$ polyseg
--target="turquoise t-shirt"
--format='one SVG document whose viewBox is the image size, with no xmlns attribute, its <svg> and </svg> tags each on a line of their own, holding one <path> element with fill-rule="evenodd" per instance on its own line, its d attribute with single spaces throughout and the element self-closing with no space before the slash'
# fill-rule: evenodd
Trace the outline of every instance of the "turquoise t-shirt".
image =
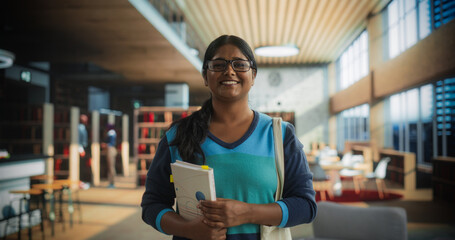
<svg viewBox="0 0 455 240">
<path fill-rule="evenodd" d="M 214 169 L 216 192 L 217 198 L 222 198 L 233 199 L 248 203 L 262 204 L 273 203 L 277 185 L 277 176 L 275 162 L 275 157 L 273 133 L 273 126 L 271 117 L 264 114 L 254 114 L 258 121 L 252 121 L 257 126 L 251 126 L 246 134 L 240 139 L 233 143 L 226 143 L 210 133 L 201 146 L 206 158 L 206 164 Z M 250 234 L 259 232 L 259 225 L 251 224 L 246 224 L 234 227 L 228 229 L 228 234 Z M 171 161 L 181 160 L 176 146 L 170 146 Z M 166 135 L 169 143 L 175 138 L 176 127 L 169 129 Z M 284 139 L 285 122 L 282 127 Z"/>
</svg>

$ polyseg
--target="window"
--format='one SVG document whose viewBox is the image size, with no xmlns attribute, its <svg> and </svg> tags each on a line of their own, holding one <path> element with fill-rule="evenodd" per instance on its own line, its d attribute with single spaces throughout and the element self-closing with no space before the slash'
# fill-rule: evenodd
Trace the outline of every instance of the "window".
<svg viewBox="0 0 455 240">
<path fill-rule="evenodd" d="M 430 9 L 429 0 L 394 0 L 388 5 L 387 10 L 388 36 L 388 56 L 390 59 L 395 57 L 408 48 L 414 45 L 419 40 L 427 36 L 431 32 L 430 23 Z"/>
<path fill-rule="evenodd" d="M 346 88 L 362 78 L 367 75 L 369 71 L 368 52 L 368 36 L 367 31 L 363 31 L 358 38 L 354 40 L 352 44 L 343 52 L 337 62 L 338 76 L 338 90 L 342 90 Z"/>
<path fill-rule="evenodd" d="M 436 29 L 446 23 L 455 18 L 455 1 L 451 0 L 393 0 L 387 7 L 387 14 L 384 14 L 388 27 L 388 49 L 388 58 L 390 59 L 395 57 L 422 39 L 429 35 L 432 29 Z"/>
<path fill-rule="evenodd" d="M 432 25 L 433 29 L 436 29 L 445 24 L 451 20 L 455 18 L 455 1 L 451 0 L 432 0 L 431 3 L 431 7 L 433 15 L 432 21 Z"/>
<path fill-rule="evenodd" d="M 435 150 L 434 148 L 435 155 L 450 156 L 455 156 L 455 88 L 455 78 L 451 78 L 436 82 L 435 87 L 436 88 L 435 92 L 436 100 L 435 98 L 436 107 L 435 105 L 436 113 L 436 123 Z"/>
<path fill-rule="evenodd" d="M 391 128 L 387 129 L 385 146 L 393 148 L 400 151 L 415 152 L 418 163 L 429 164 L 434 156 L 455 156 L 455 78 L 440 81 L 390 96 L 388 101 L 389 105 Z"/>
<path fill-rule="evenodd" d="M 337 149 L 343 150 L 345 141 L 367 141 L 370 139 L 369 124 L 369 104 L 364 104 L 353 108 L 347 109 L 338 114 L 337 119 L 337 127 L 338 131 L 337 136 Z"/>
<path fill-rule="evenodd" d="M 432 139 L 432 115 L 433 89 L 432 85 L 426 85 L 422 87 L 413 89 L 390 96 L 389 103 L 392 130 L 391 139 L 385 139 L 392 143 L 393 148 L 400 151 L 413 152 L 416 154 L 418 163 L 426 162 L 430 162 L 432 154 L 431 149 L 427 148 L 432 144 L 431 137 Z M 424 158 L 422 154 L 431 157 L 429 158 Z M 425 133 L 424 129 L 430 131 Z M 421 151 L 428 151 L 426 154 Z M 386 143 L 385 145 L 391 145 Z"/>
</svg>

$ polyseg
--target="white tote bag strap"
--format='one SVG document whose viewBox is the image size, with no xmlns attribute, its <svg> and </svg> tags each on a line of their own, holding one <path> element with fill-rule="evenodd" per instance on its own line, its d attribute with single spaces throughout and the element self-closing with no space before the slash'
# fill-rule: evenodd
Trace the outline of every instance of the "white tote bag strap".
<svg viewBox="0 0 455 240">
<path fill-rule="evenodd" d="M 276 168 L 278 180 L 277 189 L 275 197 L 275 201 L 281 200 L 283 191 L 284 183 L 284 157 L 283 142 L 282 127 L 282 123 L 281 125 L 282 119 L 279 117 L 274 117 L 273 120 L 273 128 L 274 142 L 275 156 Z"/>
<path fill-rule="evenodd" d="M 284 182 L 284 159 L 283 142 L 283 138 L 281 122 L 281 118 L 277 117 L 273 117 L 273 129 L 274 141 L 275 157 L 277 177 L 277 189 L 275 197 L 275 201 L 279 201 L 282 197 Z M 261 225 L 261 240 L 292 240 L 290 228 L 280 228 L 276 226 L 269 226 Z"/>
</svg>

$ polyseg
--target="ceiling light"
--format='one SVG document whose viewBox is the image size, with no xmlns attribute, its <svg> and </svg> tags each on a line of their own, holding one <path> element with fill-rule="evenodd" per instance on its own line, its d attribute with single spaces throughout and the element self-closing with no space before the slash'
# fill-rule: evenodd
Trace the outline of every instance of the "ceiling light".
<svg viewBox="0 0 455 240">
<path fill-rule="evenodd" d="M 299 48 L 298 48 L 294 45 L 283 45 L 281 46 L 267 46 L 259 47 L 255 49 L 255 53 L 260 56 L 269 57 L 284 57 L 296 55 L 299 53 Z"/>
<path fill-rule="evenodd" d="M 8 51 L 0 49 L 0 69 L 5 68 L 11 67 L 12 66 L 15 59 L 15 55 L 12 53 Z"/>
</svg>

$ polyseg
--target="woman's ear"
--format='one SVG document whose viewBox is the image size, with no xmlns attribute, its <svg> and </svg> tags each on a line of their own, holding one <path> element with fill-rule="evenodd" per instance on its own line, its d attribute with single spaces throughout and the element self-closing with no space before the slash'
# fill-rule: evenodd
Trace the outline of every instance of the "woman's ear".
<svg viewBox="0 0 455 240">
<path fill-rule="evenodd" d="M 254 84 L 257 72 L 254 68 L 252 74 L 252 87 Z"/>
</svg>

